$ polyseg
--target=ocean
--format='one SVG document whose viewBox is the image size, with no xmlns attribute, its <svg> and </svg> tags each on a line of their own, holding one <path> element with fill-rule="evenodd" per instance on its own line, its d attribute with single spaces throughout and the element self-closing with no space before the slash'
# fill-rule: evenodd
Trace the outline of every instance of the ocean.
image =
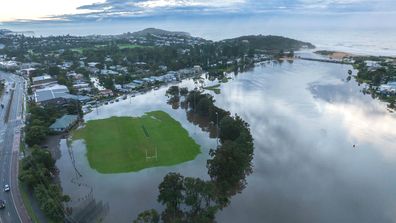
<svg viewBox="0 0 396 223">
<path fill-rule="evenodd" d="M 330 17 L 326 19 L 321 17 L 315 18 L 258 16 L 251 16 L 253 17 L 209 18 L 177 19 L 173 18 L 151 19 L 109 20 L 103 20 L 95 22 L 30 23 L 0 24 L 0 28 L 7 28 L 16 31 L 33 31 L 35 36 L 66 35 L 118 34 L 137 31 L 151 27 L 175 31 L 182 31 L 189 32 L 191 35 L 212 40 L 219 40 L 236 37 L 244 35 L 279 35 L 313 43 L 319 49 L 343 51 L 361 55 L 392 56 L 396 56 L 396 24 L 389 22 L 385 24 L 386 18 L 334 18 Z M 376 20 L 381 23 L 377 26 Z"/>
</svg>

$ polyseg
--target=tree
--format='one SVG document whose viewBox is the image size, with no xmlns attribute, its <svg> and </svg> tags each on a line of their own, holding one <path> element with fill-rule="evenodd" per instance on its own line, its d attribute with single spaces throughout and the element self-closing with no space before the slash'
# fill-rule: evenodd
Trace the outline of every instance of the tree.
<svg viewBox="0 0 396 223">
<path fill-rule="evenodd" d="M 294 50 L 290 50 L 288 54 L 289 59 L 290 58 L 294 57 Z"/>
<path fill-rule="evenodd" d="M 237 138 L 240 134 L 240 127 L 236 121 L 235 120 L 235 119 L 229 116 L 227 116 L 220 120 L 220 132 L 219 137 L 222 142 L 228 140 L 232 141 L 237 139 Z"/>
<path fill-rule="evenodd" d="M 48 188 L 43 184 L 38 184 L 34 189 L 35 196 L 39 202 L 40 204 L 40 208 L 49 218 L 55 222 L 63 222 L 64 219 L 63 204 L 59 202 L 63 202 L 63 200 L 59 200 L 61 197 L 60 187 L 54 184 L 50 185 Z"/>
<path fill-rule="evenodd" d="M 188 88 L 184 87 L 182 88 L 180 88 L 180 95 L 184 96 L 188 94 Z"/>
<path fill-rule="evenodd" d="M 139 214 L 137 219 L 132 222 L 136 223 L 158 223 L 160 219 L 160 217 L 158 213 L 155 209 L 150 209 L 152 210 L 147 210 Z"/>
<path fill-rule="evenodd" d="M 211 150 L 210 154 L 213 158 L 207 161 L 208 173 L 216 186 L 216 190 L 222 207 L 228 205 L 229 197 L 239 192 L 245 187 L 246 183 L 245 179 L 246 175 L 251 169 L 251 165 L 249 157 L 237 143 L 230 141 L 226 141 L 216 150 Z"/>
<path fill-rule="evenodd" d="M 45 165 L 43 166 L 49 170 L 50 170 L 54 169 L 55 165 L 55 161 L 48 150 L 40 149 L 40 148 L 36 146 L 32 148 L 32 153 L 31 155 L 35 161 L 37 165 L 40 164 Z"/>
<path fill-rule="evenodd" d="M 59 67 L 55 66 L 51 66 L 48 70 L 48 71 L 51 76 L 55 76 L 59 75 L 61 70 L 60 69 Z"/>
<path fill-rule="evenodd" d="M 44 140 L 47 135 L 48 131 L 48 129 L 44 126 L 38 125 L 36 126 L 32 126 L 28 128 L 27 128 L 25 140 L 26 142 L 29 146 L 38 145 Z"/>
<path fill-rule="evenodd" d="M 199 115 L 203 116 L 207 116 L 209 114 L 209 110 L 213 105 L 212 101 L 207 97 L 202 97 L 199 101 L 197 105 L 196 111 Z"/>
<path fill-rule="evenodd" d="M 181 212 L 179 206 L 183 200 L 183 195 L 182 193 L 184 189 L 183 181 L 184 177 L 178 173 L 168 173 L 164 178 L 164 179 L 159 186 L 159 191 L 158 202 L 166 206 L 166 210 L 163 212 L 162 217 L 166 223 L 173 220 L 171 219 L 176 219 L 181 217 Z"/>
<path fill-rule="evenodd" d="M 46 150 L 42 149 L 37 146 L 33 146 L 31 149 L 31 155 L 24 158 L 22 162 L 22 166 L 19 178 L 29 186 L 33 188 L 40 183 L 45 183 L 51 181 L 51 177 L 50 171 L 54 169 L 55 165 L 55 160 L 53 160 L 51 154 Z"/>
<path fill-rule="evenodd" d="M 190 208 L 186 214 L 187 222 L 212 222 L 218 209 L 216 203 L 215 204 L 216 199 L 215 190 L 213 183 L 209 181 L 205 181 L 198 178 L 185 177 L 184 182 L 185 191 L 184 200 L 184 204 Z"/>
<path fill-rule="evenodd" d="M 179 96 L 179 87 L 177 86 L 171 86 L 171 88 L 170 86 L 166 92 L 167 95 L 174 96 Z"/>
</svg>

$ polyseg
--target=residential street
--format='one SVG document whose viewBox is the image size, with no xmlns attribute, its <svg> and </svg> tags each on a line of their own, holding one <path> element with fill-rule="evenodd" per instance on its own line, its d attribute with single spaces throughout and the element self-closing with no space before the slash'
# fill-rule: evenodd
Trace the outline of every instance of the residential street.
<svg viewBox="0 0 396 223">
<path fill-rule="evenodd" d="M 24 103 L 25 98 L 24 94 L 25 90 L 25 81 L 22 77 L 0 71 L 0 79 L 6 79 L 6 87 L 1 99 L 1 104 L 4 104 L 4 108 L 0 110 L 0 165 L 1 169 L 0 174 L 0 185 L 1 183 L 0 199 L 5 200 L 6 204 L 6 207 L 0 211 L 0 223 L 4 223 L 31 222 L 30 218 L 24 206 L 20 193 L 18 185 L 18 169 L 19 161 L 22 156 L 19 152 L 21 129 L 23 127 L 24 113 Z M 10 185 L 11 190 L 8 192 L 4 192 L 3 188 L 5 184 Z"/>
</svg>

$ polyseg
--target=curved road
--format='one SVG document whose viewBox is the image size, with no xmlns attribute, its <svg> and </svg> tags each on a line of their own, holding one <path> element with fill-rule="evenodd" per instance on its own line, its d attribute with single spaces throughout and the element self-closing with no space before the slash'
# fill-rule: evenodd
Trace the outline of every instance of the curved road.
<svg viewBox="0 0 396 223">
<path fill-rule="evenodd" d="M 19 223 L 32 222 L 25 208 L 19 191 L 18 182 L 18 167 L 21 156 L 19 152 L 20 136 L 22 126 L 23 128 L 25 96 L 26 82 L 22 77 L 8 73 L 0 72 L 0 79 L 6 79 L 6 87 L 4 92 L 0 99 L 2 105 L 4 103 L 4 109 L 0 108 L 0 185 L 1 189 L 0 194 L 0 199 L 6 201 L 6 207 L 0 210 L 0 223 Z M 9 184 L 12 189 L 8 192 L 4 192 L 3 188 L 5 184 Z"/>
</svg>

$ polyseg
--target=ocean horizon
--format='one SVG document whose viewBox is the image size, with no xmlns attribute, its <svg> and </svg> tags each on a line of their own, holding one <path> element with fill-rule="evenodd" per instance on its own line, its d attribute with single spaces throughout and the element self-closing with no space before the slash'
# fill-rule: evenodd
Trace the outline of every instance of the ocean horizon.
<svg viewBox="0 0 396 223">
<path fill-rule="evenodd" d="M 172 31 L 181 31 L 190 33 L 192 36 L 201 37 L 206 39 L 215 41 L 247 35 L 277 35 L 296 39 L 314 44 L 318 50 L 328 50 L 341 51 L 358 55 L 389 56 L 396 57 L 396 30 L 389 26 L 378 27 L 368 24 L 353 27 L 351 23 L 335 26 L 325 21 L 317 21 L 314 23 L 308 23 L 305 21 L 293 22 L 286 20 L 258 17 L 250 17 L 252 18 L 234 19 L 214 19 L 210 20 L 206 19 L 201 20 L 197 19 L 183 20 L 170 19 L 158 20 L 128 20 L 102 21 L 83 23 L 74 23 L 62 22 L 50 24 L 46 23 L 24 23 L 0 24 L 0 28 L 3 28 L 18 32 L 33 32 L 33 36 L 46 36 L 69 35 L 83 36 L 90 35 L 115 35 L 129 32 L 133 32 L 148 28 L 157 28 Z"/>
</svg>

